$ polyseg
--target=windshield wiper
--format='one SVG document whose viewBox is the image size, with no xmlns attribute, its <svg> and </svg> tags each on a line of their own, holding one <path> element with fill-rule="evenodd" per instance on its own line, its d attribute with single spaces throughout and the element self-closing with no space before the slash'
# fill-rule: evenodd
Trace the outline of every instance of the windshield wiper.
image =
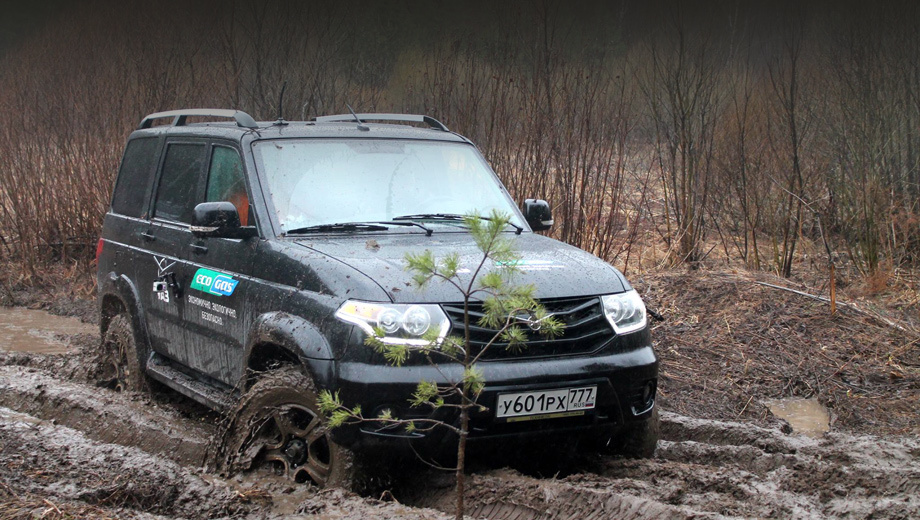
<svg viewBox="0 0 920 520">
<path fill-rule="evenodd" d="M 418 227 L 422 229 L 426 232 L 426 236 L 432 236 L 433 230 L 422 224 L 418 222 L 411 221 L 405 222 L 395 221 L 396 219 L 392 221 L 383 221 L 377 222 L 381 224 L 386 224 L 404 226 L 414 226 Z"/>
<path fill-rule="evenodd" d="M 434 220 L 457 221 L 463 221 L 467 216 L 457 214 L 437 213 L 426 213 L 424 214 L 416 214 L 399 216 L 392 219 L 393 221 L 406 220 Z M 510 221 L 506 223 L 516 229 L 516 234 L 520 235 L 524 228 Z M 491 217 L 478 216 L 479 219 L 484 220 L 491 221 Z"/>
<path fill-rule="evenodd" d="M 316 233 L 325 232 L 336 232 L 340 231 L 344 232 L 361 231 L 385 231 L 390 228 L 379 224 L 355 222 L 340 223 L 324 224 L 297 228 L 286 231 L 285 235 L 298 234 Z"/>
</svg>

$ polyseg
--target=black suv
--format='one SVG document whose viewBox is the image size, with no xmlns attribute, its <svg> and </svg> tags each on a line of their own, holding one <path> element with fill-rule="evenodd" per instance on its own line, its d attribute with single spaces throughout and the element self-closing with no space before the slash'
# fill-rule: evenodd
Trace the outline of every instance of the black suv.
<svg viewBox="0 0 920 520">
<path fill-rule="evenodd" d="M 151 114 L 129 137 L 97 250 L 102 344 L 112 385 L 138 391 L 154 380 L 214 409 L 233 413 L 239 432 L 226 438 L 228 452 L 249 454 L 248 463 L 273 462 L 293 479 L 324 485 L 347 485 L 353 454 L 376 448 L 436 446 L 444 434 L 383 430 L 368 423 L 327 430 L 316 404 L 318 390 L 334 390 L 348 406 L 358 404 L 368 416 L 386 408 L 405 418 L 416 412 L 406 401 L 420 380 L 438 380 L 437 369 L 423 360 L 394 368 L 364 342 L 386 314 L 390 341 L 410 341 L 433 328 L 442 334 L 463 332 L 463 304 L 447 284 L 413 287 L 404 259 L 407 252 L 459 253 L 462 267 L 482 257 L 459 215 L 496 210 L 512 216 L 507 232 L 522 257 L 520 282 L 534 284 L 539 302 L 566 326 L 562 337 L 534 337 L 523 350 L 490 349 L 480 365 L 487 383 L 479 402 L 488 409 L 472 416 L 470 441 L 553 437 L 641 456 L 652 455 L 659 435 L 655 401 L 658 361 L 652 348 L 644 303 L 618 270 L 582 250 L 532 232 L 550 228 L 552 216 L 545 201 L 528 199 L 521 212 L 474 144 L 431 117 L 395 114 L 365 114 L 319 117 L 309 122 L 258 122 L 242 111 L 193 109 Z M 495 331 L 471 326 L 473 346 L 488 341 Z M 187 117 L 226 118 L 233 121 L 187 124 Z M 153 120 L 171 118 L 171 124 L 152 126 Z"/>
</svg>

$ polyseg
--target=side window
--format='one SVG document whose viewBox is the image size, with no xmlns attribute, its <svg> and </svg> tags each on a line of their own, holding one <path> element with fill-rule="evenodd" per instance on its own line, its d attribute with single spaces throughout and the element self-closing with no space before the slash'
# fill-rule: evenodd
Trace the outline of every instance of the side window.
<svg viewBox="0 0 920 520">
<path fill-rule="evenodd" d="M 249 198 L 247 194 L 243 170 L 243 164 L 239 154 L 235 149 L 222 146 L 214 146 L 210 163 L 206 202 L 230 201 L 236 207 L 240 217 L 241 225 L 249 226 Z"/>
<path fill-rule="evenodd" d="M 157 138 L 142 138 L 131 140 L 127 145 L 118 176 L 112 200 L 112 210 L 117 213 L 133 217 L 144 217 L 148 206 L 148 202 L 157 161 Z"/>
<path fill-rule="evenodd" d="M 168 145 L 158 188 L 155 210 L 155 217 L 187 223 L 191 223 L 191 216 L 198 193 L 200 177 L 202 173 L 205 148 L 205 144 L 193 144 L 181 143 Z"/>
</svg>

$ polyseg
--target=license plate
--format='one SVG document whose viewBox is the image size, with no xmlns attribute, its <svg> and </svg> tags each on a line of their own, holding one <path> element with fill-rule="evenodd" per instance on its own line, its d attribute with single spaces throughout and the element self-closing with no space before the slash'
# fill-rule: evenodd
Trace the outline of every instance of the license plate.
<svg viewBox="0 0 920 520">
<path fill-rule="evenodd" d="M 509 422 L 555 418 L 582 415 L 588 410 L 595 408 L 597 393 L 597 386 L 534 391 L 527 392 L 498 394 L 496 404 L 496 418 L 504 418 Z"/>
</svg>

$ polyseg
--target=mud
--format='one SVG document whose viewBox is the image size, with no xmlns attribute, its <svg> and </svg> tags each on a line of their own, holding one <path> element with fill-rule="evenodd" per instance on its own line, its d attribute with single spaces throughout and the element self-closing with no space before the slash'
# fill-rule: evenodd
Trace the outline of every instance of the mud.
<svg viewBox="0 0 920 520">
<path fill-rule="evenodd" d="M 6 409 L 0 409 L 0 474 L 7 492 L 18 498 L 33 496 L 44 497 L 53 503 L 80 504 L 102 508 L 118 514 L 127 510 L 137 510 L 159 515 L 210 518 L 248 513 L 252 508 L 229 486 L 203 480 L 190 470 L 132 447 L 95 443 L 78 431 L 35 419 Z"/>
<path fill-rule="evenodd" d="M 874 437 L 831 434 L 819 440 L 736 423 L 705 421 L 665 413 L 662 417 L 668 440 L 662 441 L 655 460 L 629 460 L 599 457 L 582 460 L 583 471 L 561 478 L 534 478 L 506 468 L 473 475 L 467 496 L 473 517 L 529 519 L 672 518 L 913 518 L 920 514 L 920 464 L 917 439 L 882 440 Z M 413 503 L 447 510 L 453 501 L 450 478 L 444 477 L 434 485 L 435 491 L 414 486 Z"/>
<path fill-rule="evenodd" d="M 287 518 L 358 519 L 369 518 L 442 519 L 448 516 L 434 510 L 409 507 L 358 496 L 338 490 L 320 490 L 307 486 L 295 487 L 270 475 L 253 475 L 229 480 L 205 473 L 200 468 L 184 465 L 135 447 L 93 441 L 83 432 L 0 407 L 0 518 L 88 518 L 92 519 L 127 518 L 243 518 L 248 519 Z"/>
<path fill-rule="evenodd" d="M 452 516 L 455 501 L 453 476 L 415 464 L 402 471 L 396 468 L 392 487 L 367 498 L 336 489 L 320 490 L 308 485 L 296 486 L 274 475 L 256 472 L 225 478 L 207 472 L 202 465 L 221 418 L 172 393 L 117 393 L 93 383 L 93 360 L 98 337 L 86 333 L 61 337 L 72 345 L 68 353 L 0 352 L 0 519 L 44 518 L 362 518 L 437 519 Z M 466 495 L 468 517 L 501 519 L 700 518 L 920 518 L 920 440 L 914 435 L 871 435 L 829 424 L 830 432 L 800 435 L 793 420 L 777 420 L 762 403 L 766 419 L 746 422 L 694 418 L 685 413 L 662 412 L 662 439 L 655 459 L 634 460 L 598 455 L 577 455 L 562 474 L 538 474 L 526 462 L 499 469 L 492 460 L 473 460 Z M 687 399 L 676 400 L 673 393 L 669 401 L 691 408 Z M 758 396 L 757 403 L 767 402 L 766 396 Z"/>
<path fill-rule="evenodd" d="M 77 348 L 71 341 L 72 337 L 79 334 L 94 335 L 98 333 L 96 327 L 82 322 L 78 318 L 55 316 L 43 311 L 14 307 L 0 307 L 0 350 L 49 354 L 73 352 Z"/>
<path fill-rule="evenodd" d="M 40 369 L 15 366 L 0 366 L 0 405 L 85 432 L 87 438 L 107 443 L 141 447 L 148 453 L 166 456 L 179 463 L 195 466 L 202 465 L 209 438 L 217 428 L 213 423 L 188 419 L 172 409 L 162 407 L 144 396 L 125 396 L 92 386 L 61 380 Z"/>
</svg>

